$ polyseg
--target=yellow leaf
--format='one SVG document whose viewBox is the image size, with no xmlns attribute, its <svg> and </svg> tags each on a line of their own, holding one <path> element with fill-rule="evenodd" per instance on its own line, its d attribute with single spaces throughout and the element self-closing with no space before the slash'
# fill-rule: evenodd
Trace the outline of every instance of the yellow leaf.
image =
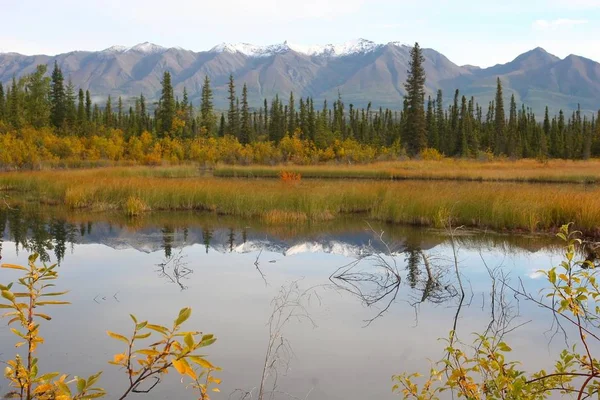
<svg viewBox="0 0 600 400">
<path fill-rule="evenodd" d="M 218 388 L 213 388 L 212 391 L 215 392 L 220 392 L 220 389 Z"/>
<path fill-rule="evenodd" d="M 127 344 L 129 344 L 129 340 L 125 337 L 123 336 L 110 331 L 107 331 L 107 333 L 111 338 L 122 341 Z"/>
<path fill-rule="evenodd" d="M 118 354 L 114 355 L 113 360 L 114 363 L 120 363 L 124 360 L 126 359 L 126 355 L 123 353 Z"/>
<path fill-rule="evenodd" d="M 173 360 L 173 362 L 172 363 L 175 368 L 181 375 L 185 375 L 187 369 L 185 363 L 184 365 L 183 359 L 179 359 L 181 360 Z"/>
<path fill-rule="evenodd" d="M 27 268 L 18 265 L 12 264 L 2 264 L 1 266 L 2 268 L 11 269 L 21 270 L 28 271 Z"/>
<path fill-rule="evenodd" d="M 189 356 L 190 360 L 204 368 L 209 369 L 215 369 L 216 367 L 206 360 L 205 359 L 198 356 Z"/>
</svg>

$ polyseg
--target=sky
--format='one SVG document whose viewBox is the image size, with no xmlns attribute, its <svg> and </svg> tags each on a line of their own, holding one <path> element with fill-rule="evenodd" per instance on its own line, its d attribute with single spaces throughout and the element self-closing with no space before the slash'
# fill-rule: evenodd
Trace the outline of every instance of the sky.
<svg viewBox="0 0 600 400">
<path fill-rule="evenodd" d="M 146 41 L 169 47 L 177 46 L 194 51 L 207 50 L 222 42 L 236 43 L 241 42 L 263 45 L 287 42 L 306 45 L 336 43 L 363 38 L 379 43 L 394 41 L 411 44 L 418 41 L 422 47 L 436 49 L 458 65 L 471 64 L 485 67 L 510 61 L 523 52 L 540 47 L 562 58 L 570 54 L 577 54 L 600 62 L 600 0 L 430 0 L 422 1 L 394 0 L 172 0 L 0 0 L 0 52 L 16 52 L 24 54 L 55 54 L 76 50 L 101 50 L 114 45 L 132 46 Z"/>
</svg>

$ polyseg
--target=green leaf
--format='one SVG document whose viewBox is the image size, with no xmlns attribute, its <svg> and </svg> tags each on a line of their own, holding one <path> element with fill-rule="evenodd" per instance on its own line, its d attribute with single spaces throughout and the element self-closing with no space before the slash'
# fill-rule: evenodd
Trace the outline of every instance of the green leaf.
<svg viewBox="0 0 600 400">
<path fill-rule="evenodd" d="M 505 352 L 509 352 L 513 350 L 504 342 L 500 342 L 498 345 L 498 349 L 501 351 Z"/>
<path fill-rule="evenodd" d="M 204 339 L 202 340 L 197 347 L 205 347 L 211 345 L 215 342 L 216 342 L 217 338 L 211 337 L 213 338 L 207 339 L 206 340 Z"/>
<path fill-rule="evenodd" d="M 145 322 L 142 322 L 138 324 L 136 324 L 136 329 L 139 330 L 143 329 L 148 324 L 147 321 L 143 321 Z"/>
<path fill-rule="evenodd" d="M 184 340 L 184 341 L 188 348 L 192 349 L 194 345 L 194 343 L 195 345 L 193 336 L 189 333 L 185 335 Z"/>
<path fill-rule="evenodd" d="M 71 397 L 71 391 L 67 384 L 61 381 L 56 382 L 56 384 L 63 393 L 69 395 L 67 396 Z"/>
<path fill-rule="evenodd" d="M 98 380 L 102 374 L 102 371 L 99 372 L 89 377 L 87 381 L 87 385 L 86 385 L 88 388 L 94 385 Z"/>
<path fill-rule="evenodd" d="M 155 331 L 164 335 L 165 335 L 168 333 L 168 329 L 165 327 L 159 325 L 147 324 L 146 327 L 146 329 L 154 330 Z"/>
<path fill-rule="evenodd" d="M 181 310 L 178 317 L 174 322 L 175 326 L 179 326 L 187 320 L 191 315 L 191 308 L 187 307 Z"/>
<path fill-rule="evenodd" d="M 40 313 L 37 313 L 33 314 L 33 315 L 44 319 L 49 321 L 49 320 L 53 319 L 51 317 L 45 314 Z"/>
<path fill-rule="evenodd" d="M 78 378 L 77 381 L 77 389 L 79 393 L 83 393 L 84 389 L 85 391 L 86 384 L 86 380 L 82 378 Z"/>
<path fill-rule="evenodd" d="M 107 331 L 108 336 L 109 336 L 114 339 L 122 341 L 125 343 L 129 345 L 129 341 L 126 337 L 115 333 L 110 331 Z"/>
<path fill-rule="evenodd" d="M 147 338 L 151 336 L 151 332 L 149 332 L 147 333 L 134 336 L 135 339 L 143 339 Z"/>
<path fill-rule="evenodd" d="M 132 314 L 130 314 L 130 316 L 134 323 L 136 324 L 138 323 L 136 317 Z"/>
<path fill-rule="evenodd" d="M 15 298 L 14 294 L 7 290 L 2 290 L 1 295 L 4 298 L 12 302 L 14 302 Z"/>
<path fill-rule="evenodd" d="M 48 373 L 43 375 L 38 378 L 37 377 L 37 381 L 50 381 L 60 375 L 60 373 L 56 372 L 52 372 L 54 373 Z"/>
<path fill-rule="evenodd" d="M 61 292 L 45 293 L 40 296 L 42 297 L 59 296 L 69 293 L 68 291 L 63 291 L 65 292 Z"/>
</svg>

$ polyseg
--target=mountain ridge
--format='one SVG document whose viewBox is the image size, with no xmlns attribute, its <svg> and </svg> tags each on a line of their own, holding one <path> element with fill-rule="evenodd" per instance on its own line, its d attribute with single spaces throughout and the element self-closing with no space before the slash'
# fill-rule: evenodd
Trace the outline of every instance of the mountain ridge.
<svg viewBox="0 0 600 400">
<path fill-rule="evenodd" d="M 410 47 L 400 42 L 376 43 L 363 38 L 339 44 L 328 44 L 320 46 L 304 46 L 286 42 L 265 46 L 242 44 L 221 43 L 207 51 L 196 52 L 178 47 L 163 47 L 146 41 L 130 47 L 116 45 L 100 51 L 75 51 L 54 55 L 38 55 L 28 56 L 15 53 L 0 53 L 0 83 L 9 83 L 13 76 L 19 77 L 32 72 L 37 64 L 47 64 L 50 70 L 56 60 L 67 78 L 71 78 L 76 86 L 90 90 L 96 101 L 102 101 L 108 96 L 129 98 L 143 94 L 149 99 L 156 100 L 160 94 L 160 82 L 164 71 L 171 71 L 176 92 L 180 97 L 185 86 L 192 101 L 198 102 L 202 83 L 206 74 L 211 78 L 217 107 L 225 107 L 228 76 L 233 74 L 240 94 L 242 84 L 247 84 L 250 104 L 258 107 L 264 98 L 271 98 L 276 95 L 287 97 L 292 90 L 297 97 L 312 96 L 316 102 L 335 99 L 340 92 L 346 103 L 364 107 L 370 102 L 374 105 L 399 109 L 402 105 Z M 600 106 L 600 63 L 580 56 L 570 55 L 562 59 L 538 47 L 516 57 L 507 63 L 484 68 L 470 65 L 459 66 L 434 49 L 423 48 L 427 78 L 426 90 L 433 98 L 438 89 L 443 89 L 446 105 L 450 102 L 456 88 L 467 97 L 474 96 L 483 107 L 495 97 L 496 78 L 502 79 L 507 102 L 512 94 L 519 103 L 525 103 L 539 115 L 547 104 L 552 111 L 577 109 L 579 103 L 583 111 L 596 111 Z"/>
</svg>

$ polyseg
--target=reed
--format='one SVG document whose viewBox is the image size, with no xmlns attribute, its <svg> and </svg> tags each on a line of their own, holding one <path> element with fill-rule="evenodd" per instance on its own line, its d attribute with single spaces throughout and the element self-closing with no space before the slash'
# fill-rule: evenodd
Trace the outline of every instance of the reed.
<svg viewBox="0 0 600 400">
<path fill-rule="evenodd" d="M 258 218 L 271 223 L 313 221 L 325 221 L 339 216 L 358 213 L 366 217 L 385 222 L 441 227 L 448 223 L 470 227 L 533 232 L 551 231 L 564 223 L 575 221 L 577 227 L 589 235 L 600 236 L 600 186 L 556 184 L 538 185 L 508 182 L 392 181 L 302 179 L 291 185 L 275 179 L 223 179 L 208 177 L 169 177 L 162 172 L 155 175 L 150 167 L 148 171 L 124 172 L 120 167 L 92 170 L 20 172 L 0 174 L 0 188 L 22 192 L 30 198 L 49 204 L 63 204 L 74 209 L 103 210 L 120 210 L 125 214 L 139 213 L 143 210 L 201 210 L 244 218 Z"/>
</svg>

